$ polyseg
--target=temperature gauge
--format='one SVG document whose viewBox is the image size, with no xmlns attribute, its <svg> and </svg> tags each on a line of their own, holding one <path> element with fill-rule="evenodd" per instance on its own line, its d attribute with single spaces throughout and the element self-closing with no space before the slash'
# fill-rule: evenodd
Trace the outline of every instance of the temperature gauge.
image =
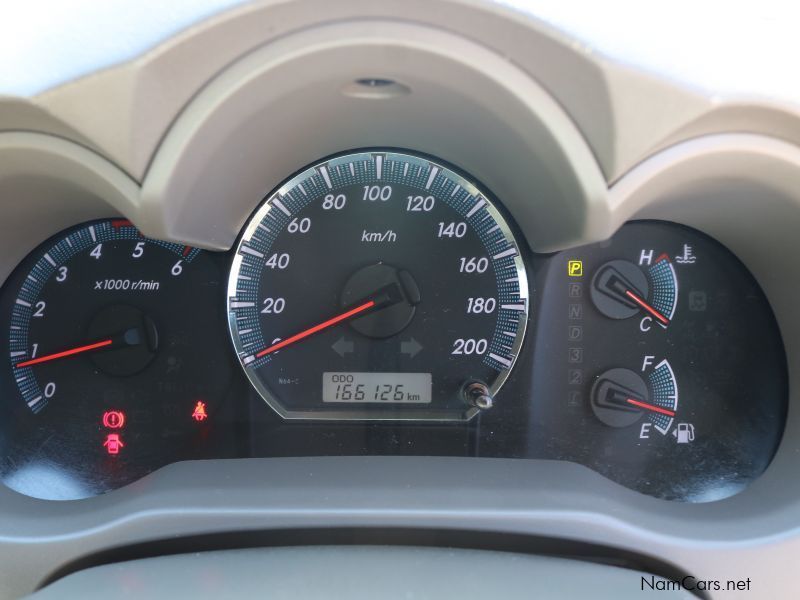
<svg viewBox="0 0 800 600">
<path fill-rule="evenodd" d="M 698 231 L 670 223 L 650 221 L 625 224 L 610 240 L 562 252 L 541 263 L 536 288 L 542 290 L 536 326 L 533 403 L 538 434 L 531 444 L 542 444 L 546 456 L 581 463 L 627 486 L 658 497 L 697 501 L 714 499 L 735 493 L 765 469 L 775 450 L 783 426 L 786 402 L 786 362 L 778 330 L 766 299 L 745 267 L 722 245 Z"/>
<path fill-rule="evenodd" d="M 665 329 L 669 325 L 675 313 L 678 297 L 678 283 L 675 270 L 668 254 L 662 253 L 654 262 L 652 258 L 653 251 L 642 250 L 638 265 L 625 260 L 612 260 L 602 265 L 593 277 L 590 289 L 593 303 L 602 314 L 613 319 L 625 319 L 641 315 L 640 328 L 643 332 L 650 331 L 653 321 Z"/>
</svg>

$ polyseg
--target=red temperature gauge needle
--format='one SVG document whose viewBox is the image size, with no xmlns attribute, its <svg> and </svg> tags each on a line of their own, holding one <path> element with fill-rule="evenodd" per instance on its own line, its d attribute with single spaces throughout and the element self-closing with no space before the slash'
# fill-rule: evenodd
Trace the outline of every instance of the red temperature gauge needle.
<svg viewBox="0 0 800 600">
<path fill-rule="evenodd" d="M 95 350 L 100 348 L 110 346 L 113 342 L 112 338 L 90 344 L 77 347 L 63 351 L 45 355 L 16 363 L 14 368 L 21 368 L 43 363 Z"/>
<path fill-rule="evenodd" d="M 651 404 L 639 401 L 634 399 L 629 398 L 625 401 L 630 404 L 649 411 L 673 417 L 677 414 L 673 411 Z"/>
<path fill-rule="evenodd" d="M 671 321 L 647 303 L 646 301 L 630 290 L 626 290 L 624 294 L 637 304 L 641 308 L 651 315 L 666 327 Z"/>
<path fill-rule="evenodd" d="M 376 300 L 370 300 L 356 307 L 300 332 L 290 337 L 280 341 L 258 352 L 255 356 L 259 358 L 274 352 L 280 349 L 295 343 L 312 335 L 358 315 L 376 306 Z"/>
</svg>

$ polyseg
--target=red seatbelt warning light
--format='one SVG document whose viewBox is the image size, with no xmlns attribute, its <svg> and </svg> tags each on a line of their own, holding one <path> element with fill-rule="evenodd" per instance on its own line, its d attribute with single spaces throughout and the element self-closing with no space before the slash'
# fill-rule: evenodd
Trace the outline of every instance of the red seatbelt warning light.
<svg viewBox="0 0 800 600">
<path fill-rule="evenodd" d="M 107 435 L 106 439 L 103 444 L 107 451 L 109 455 L 118 455 L 120 451 L 125 445 L 120 438 L 119 434 L 111 433 Z"/>
<path fill-rule="evenodd" d="M 206 420 L 208 416 L 206 410 L 206 405 L 203 401 L 198 401 L 195 406 L 194 410 L 191 416 L 195 421 L 200 422 Z"/>
<path fill-rule="evenodd" d="M 124 426 L 126 419 L 124 412 L 120 411 L 107 411 L 103 413 L 102 422 L 105 427 L 111 429 L 119 429 Z"/>
</svg>

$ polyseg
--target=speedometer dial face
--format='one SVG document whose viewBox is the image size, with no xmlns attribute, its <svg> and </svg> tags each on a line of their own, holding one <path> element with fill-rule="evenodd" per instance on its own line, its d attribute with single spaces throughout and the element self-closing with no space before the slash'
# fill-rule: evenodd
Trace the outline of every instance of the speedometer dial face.
<svg viewBox="0 0 800 600">
<path fill-rule="evenodd" d="M 353 419 L 465 420 L 491 405 L 512 368 L 523 341 L 528 313 L 528 285 L 524 265 L 511 229 L 484 189 L 445 165 L 421 156 L 381 150 L 340 156 L 307 168 L 271 194 L 254 214 L 239 241 L 228 284 L 228 314 L 233 343 L 245 373 L 267 403 L 285 418 Z"/>
</svg>

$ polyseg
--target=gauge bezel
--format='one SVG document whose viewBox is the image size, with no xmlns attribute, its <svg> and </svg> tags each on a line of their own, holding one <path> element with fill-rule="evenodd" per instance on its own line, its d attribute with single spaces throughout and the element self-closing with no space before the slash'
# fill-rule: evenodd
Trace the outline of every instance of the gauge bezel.
<svg viewBox="0 0 800 600">
<path fill-rule="evenodd" d="M 376 155 L 381 155 L 387 160 L 391 157 L 415 162 L 424 161 L 442 171 L 449 172 L 452 180 L 473 196 L 481 196 L 486 202 L 485 209 L 499 226 L 504 238 L 510 242 L 517 251 L 513 258 L 514 270 L 519 281 L 519 296 L 526 308 L 520 313 L 518 328 L 511 349 L 511 365 L 506 369 L 500 370 L 489 386 L 491 396 L 495 398 L 515 367 L 526 336 L 531 305 L 531 296 L 526 267 L 518 238 L 509 221 L 498 207 L 499 203 L 494 194 L 454 165 L 422 152 L 387 147 L 349 150 L 326 157 L 303 168 L 287 179 L 263 198 L 251 215 L 237 239 L 229 272 L 226 299 L 229 333 L 238 361 L 248 380 L 259 395 L 278 415 L 287 420 L 417 422 L 467 422 L 481 412 L 480 408 L 465 404 L 464 409 L 456 416 L 451 412 L 438 414 L 430 409 L 408 409 L 399 413 L 395 410 L 375 407 L 332 410 L 287 410 L 256 374 L 254 369 L 248 369 L 242 360 L 248 353 L 243 347 L 236 323 L 237 317 L 230 304 L 236 293 L 243 257 L 240 251 L 244 240 L 250 239 L 271 210 L 279 210 L 273 202 L 323 167 L 339 161 L 373 160 Z"/>
</svg>

